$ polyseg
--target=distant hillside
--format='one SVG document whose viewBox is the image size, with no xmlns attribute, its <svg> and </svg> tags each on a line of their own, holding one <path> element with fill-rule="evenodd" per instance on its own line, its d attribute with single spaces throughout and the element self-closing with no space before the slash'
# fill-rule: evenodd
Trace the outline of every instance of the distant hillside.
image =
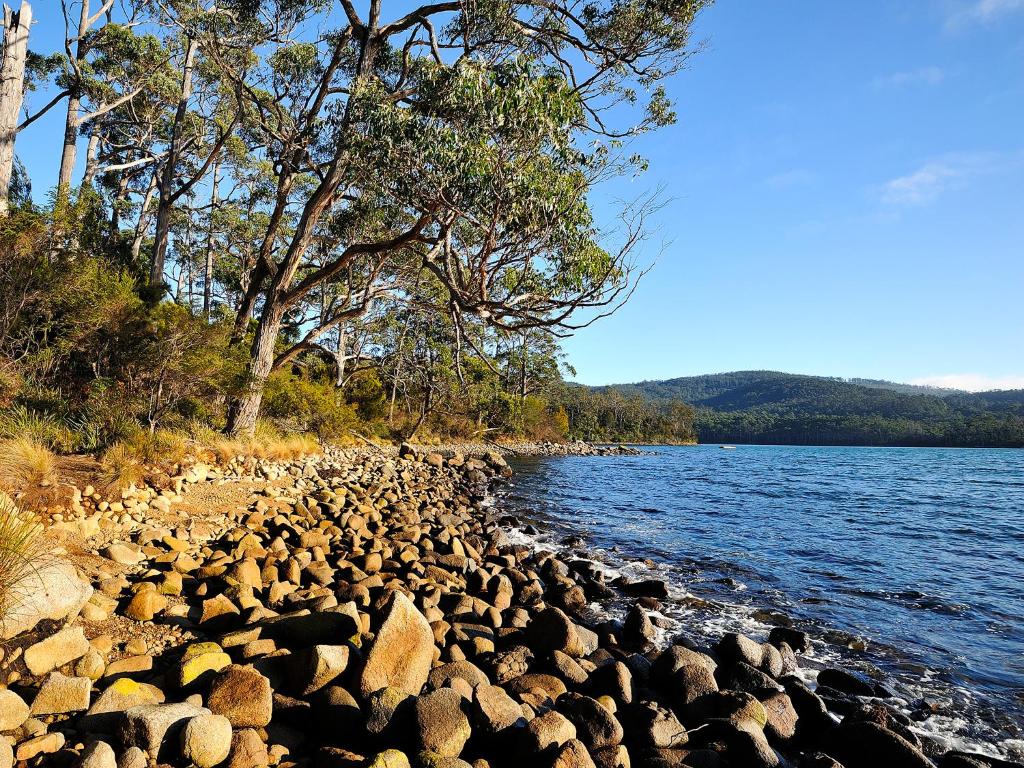
<svg viewBox="0 0 1024 768">
<path fill-rule="evenodd" d="M 850 380 L 766 371 L 742 371 L 596 388 L 600 390 L 617 390 L 626 395 L 638 394 L 657 403 L 683 401 L 696 408 L 695 427 L 702 442 L 880 445 L 988 446 L 1024 446 L 1024 390 L 973 393 L 863 379 Z"/>
</svg>

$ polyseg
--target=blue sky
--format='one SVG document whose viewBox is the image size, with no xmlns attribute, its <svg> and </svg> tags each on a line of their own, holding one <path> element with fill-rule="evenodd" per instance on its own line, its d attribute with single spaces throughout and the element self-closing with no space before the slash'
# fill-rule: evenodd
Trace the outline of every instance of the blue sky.
<svg viewBox="0 0 1024 768">
<path fill-rule="evenodd" d="M 664 239 L 668 245 L 630 304 L 613 317 L 583 331 L 565 345 L 581 382 L 607 383 L 756 368 L 909 381 L 933 380 L 968 388 L 1024 387 L 1024 0 L 814 2 L 722 0 L 702 17 L 699 30 L 708 47 L 672 85 L 680 123 L 640 143 L 652 166 L 646 176 L 612 190 L 626 197 L 662 183 L 672 199 L 659 218 L 659 231 L 650 251 Z"/>
<path fill-rule="evenodd" d="M 663 252 L 627 307 L 565 342 L 569 358 L 583 383 L 611 383 L 753 368 L 937 383 L 971 388 L 1024 387 L 1024 0 L 865 0 L 861 2 L 721 0 L 700 19 L 698 35 L 707 47 L 671 85 L 680 123 L 635 144 L 650 160 L 650 171 L 637 179 L 617 181 L 595 196 L 603 219 L 614 212 L 600 200 L 635 197 L 663 185 L 667 199 L 646 255 Z M 16 149 L 32 174 L 38 198 L 55 183 L 62 124 L 58 109 L 19 136 Z M 32 48 L 47 52 L 61 44 L 63 25 L 58 2 L 36 2 Z"/>
</svg>

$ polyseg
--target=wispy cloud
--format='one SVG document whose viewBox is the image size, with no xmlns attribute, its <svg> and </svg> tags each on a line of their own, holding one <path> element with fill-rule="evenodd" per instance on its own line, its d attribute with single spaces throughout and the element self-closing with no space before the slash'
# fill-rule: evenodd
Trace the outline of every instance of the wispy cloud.
<svg viewBox="0 0 1024 768">
<path fill-rule="evenodd" d="M 907 174 L 889 180 L 882 185 L 881 199 L 886 205 L 903 206 L 923 205 L 932 202 L 944 192 L 961 187 L 974 177 L 995 172 L 1017 163 L 1015 157 L 980 152 L 951 154 L 929 161 Z"/>
<path fill-rule="evenodd" d="M 945 72 L 938 66 L 926 66 L 914 70 L 897 72 L 875 78 L 873 85 L 880 88 L 893 87 L 905 87 L 923 85 L 937 85 L 945 79 Z"/>
<path fill-rule="evenodd" d="M 810 170 L 806 169 L 793 169 L 772 176 L 766 179 L 765 183 L 769 186 L 777 189 L 781 189 L 806 186 L 815 182 L 817 178 L 817 174 Z"/>
<path fill-rule="evenodd" d="M 1024 375 L 991 376 L 977 373 L 952 373 L 927 376 L 914 379 L 909 382 L 911 384 L 964 390 L 974 392 L 1015 389 L 1024 389 Z"/>
<path fill-rule="evenodd" d="M 957 29 L 973 24 L 985 24 L 993 22 L 1007 15 L 1017 12 L 1024 11 L 1024 0 L 972 0 L 966 3 L 959 3 L 952 8 L 947 18 L 946 24 L 948 29 Z"/>
</svg>

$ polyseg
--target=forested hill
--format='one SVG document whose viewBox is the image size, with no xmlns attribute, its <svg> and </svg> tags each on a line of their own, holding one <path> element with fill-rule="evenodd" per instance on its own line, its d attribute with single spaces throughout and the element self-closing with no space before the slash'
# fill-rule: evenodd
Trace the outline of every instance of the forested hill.
<svg viewBox="0 0 1024 768">
<path fill-rule="evenodd" d="M 1024 446 L 1024 390 L 971 393 L 864 379 L 849 380 L 765 371 L 743 371 L 597 388 L 618 390 L 625 395 L 639 395 L 656 402 L 684 401 L 696 408 L 695 427 L 701 442 L 878 445 L 993 446 Z"/>
</svg>

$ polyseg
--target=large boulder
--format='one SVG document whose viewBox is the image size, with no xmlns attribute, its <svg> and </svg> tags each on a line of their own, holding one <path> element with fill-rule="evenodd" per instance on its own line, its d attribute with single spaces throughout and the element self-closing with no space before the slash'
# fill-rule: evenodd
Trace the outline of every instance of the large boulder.
<svg viewBox="0 0 1024 768">
<path fill-rule="evenodd" d="M 12 596 L 7 610 L 0 618 L 0 639 L 5 640 L 32 629 L 41 621 L 47 619 L 59 621 L 76 616 L 93 594 L 93 587 L 81 577 L 77 569 L 67 560 L 53 558 L 44 561 L 26 572 L 11 588 Z"/>
<path fill-rule="evenodd" d="M 369 650 L 360 680 L 360 692 L 365 697 L 377 690 L 388 687 L 404 691 L 412 695 L 418 695 L 428 678 L 434 655 L 434 635 L 426 619 L 405 595 L 395 591 L 387 607 L 384 619 Z"/>
<path fill-rule="evenodd" d="M 155 759 L 179 733 L 189 720 L 200 715 L 211 714 L 209 710 L 187 703 L 175 703 L 173 704 L 145 705 L 131 708 L 125 712 L 121 728 L 121 737 L 125 747 L 137 747 Z"/>
<path fill-rule="evenodd" d="M 462 708 L 463 698 L 452 688 L 442 688 L 430 694 L 418 698 L 415 703 L 418 744 L 421 749 L 446 757 L 458 757 L 471 734 L 470 723 Z"/>
<path fill-rule="evenodd" d="M 33 675 L 41 676 L 83 656 L 92 648 L 81 627 L 65 627 L 65 628 L 26 649 L 24 656 L 26 666 Z"/>
<path fill-rule="evenodd" d="M 212 768 L 227 759 L 231 748 L 232 736 L 232 727 L 228 719 L 220 715 L 213 714 L 209 715 L 199 715 L 188 720 L 182 732 L 181 739 L 182 756 L 197 768 Z"/>
<path fill-rule="evenodd" d="M 254 668 L 249 666 L 231 665 L 213 679 L 207 701 L 207 705 L 214 714 L 224 715 L 235 728 L 259 728 L 267 726 L 271 721 L 273 706 L 273 692 L 269 680 Z"/>
</svg>

